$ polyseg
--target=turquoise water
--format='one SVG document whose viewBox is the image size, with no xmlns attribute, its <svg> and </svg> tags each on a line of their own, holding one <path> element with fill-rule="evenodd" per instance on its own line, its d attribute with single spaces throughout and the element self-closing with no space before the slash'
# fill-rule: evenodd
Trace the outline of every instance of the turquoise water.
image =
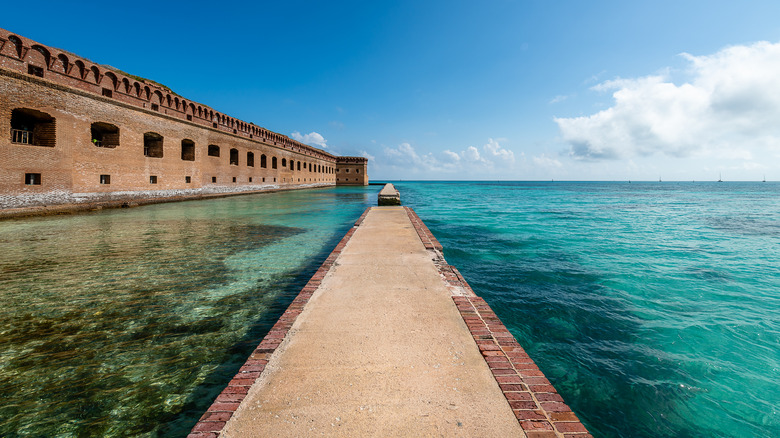
<svg viewBox="0 0 780 438">
<path fill-rule="evenodd" d="M 485 298 L 596 436 L 743 437 L 780 437 L 780 183 L 418 183 L 398 182 L 404 203 L 414 208 L 444 246 L 447 260 L 458 267 L 478 294 Z M 0 221 L 0 436 L 184 436 L 366 206 L 375 203 L 378 186 L 300 191 L 158 205 L 80 215 Z"/>
<path fill-rule="evenodd" d="M 78 436 L 185 436 L 366 206 L 375 203 L 377 187 L 340 187 L 165 204 L 77 215 L 0 221 L 0 412 L 0 437 Z"/>
<path fill-rule="evenodd" d="M 413 207 L 443 245 L 447 262 L 458 267 L 477 294 L 485 298 L 595 436 L 742 437 L 780 437 L 780 213 L 780 183 L 417 183 L 397 182 L 404 204 Z"/>
</svg>

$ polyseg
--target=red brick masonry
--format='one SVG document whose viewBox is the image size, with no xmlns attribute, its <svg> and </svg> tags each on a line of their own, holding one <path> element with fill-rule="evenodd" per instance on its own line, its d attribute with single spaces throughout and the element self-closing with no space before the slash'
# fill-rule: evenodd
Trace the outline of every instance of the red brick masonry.
<svg viewBox="0 0 780 438">
<path fill-rule="evenodd" d="M 469 296 L 453 296 L 454 302 L 525 433 L 530 438 L 587 438 L 591 436 L 575 415 L 515 339 L 482 298 L 476 296 L 460 273 L 438 254 L 436 264 L 443 277 L 453 291 L 466 291 Z M 246 396 L 251 385 L 259 378 L 270 358 L 287 334 L 289 330 L 368 212 L 368 207 L 347 233 L 264 338 L 242 367 L 193 428 L 187 438 L 217 438 L 225 425 Z M 443 248 L 430 231 L 410 207 L 404 207 L 422 242 L 428 250 L 440 252 Z"/>
<path fill-rule="evenodd" d="M 482 354 L 525 433 L 529 438 L 592 437 L 528 355 L 484 300 L 476 295 L 459 272 L 438 254 L 437 267 L 451 289 L 458 286 L 461 291 L 466 290 L 469 296 L 452 296 L 454 301 Z M 442 251 L 442 246 L 411 208 L 404 207 L 421 240 L 427 249 Z"/>
</svg>

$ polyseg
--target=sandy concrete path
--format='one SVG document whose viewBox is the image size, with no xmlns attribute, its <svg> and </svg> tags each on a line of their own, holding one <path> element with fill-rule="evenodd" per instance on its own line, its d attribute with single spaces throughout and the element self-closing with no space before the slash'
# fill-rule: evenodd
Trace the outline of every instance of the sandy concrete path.
<svg viewBox="0 0 780 438">
<path fill-rule="evenodd" d="M 364 219 L 268 364 L 265 371 L 223 429 L 221 437 L 382 436 L 500 437 L 525 436 L 454 304 L 441 277 L 402 207 L 374 207 Z"/>
</svg>

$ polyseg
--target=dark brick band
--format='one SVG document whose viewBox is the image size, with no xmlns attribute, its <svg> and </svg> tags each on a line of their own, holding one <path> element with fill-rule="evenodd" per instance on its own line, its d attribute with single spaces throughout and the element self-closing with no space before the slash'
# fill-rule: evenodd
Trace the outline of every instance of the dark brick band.
<svg viewBox="0 0 780 438">
<path fill-rule="evenodd" d="M 370 208 L 369 206 L 341 240 L 264 338 L 237 373 L 196 424 L 191 431 L 187 438 L 216 438 L 237 409 L 248 393 L 249 389 L 262 374 L 271 356 L 284 339 L 298 316 L 301 312 L 354 233 L 357 227 L 361 225 Z"/>
</svg>

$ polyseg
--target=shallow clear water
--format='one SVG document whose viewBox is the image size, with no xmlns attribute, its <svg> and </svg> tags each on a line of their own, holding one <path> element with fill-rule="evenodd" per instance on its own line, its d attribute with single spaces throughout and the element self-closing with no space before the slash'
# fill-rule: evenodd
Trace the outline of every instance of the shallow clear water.
<svg viewBox="0 0 780 438">
<path fill-rule="evenodd" d="M 1 221 L 0 233 L 0 436 L 185 436 L 324 259 L 367 206 L 375 203 L 378 187 L 338 187 L 155 205 L 77 215 Z"/>
<path fill-rule="evenodd" d="M 643 436 L 780 437 L 780 213 L 780 183 L 423 183 L 397 182 L 404 204 L 413 207 L 443 245 L 447 261 L 459 268 L 475 291 L 484 297 L 596 437 Z"/>
</svg>

